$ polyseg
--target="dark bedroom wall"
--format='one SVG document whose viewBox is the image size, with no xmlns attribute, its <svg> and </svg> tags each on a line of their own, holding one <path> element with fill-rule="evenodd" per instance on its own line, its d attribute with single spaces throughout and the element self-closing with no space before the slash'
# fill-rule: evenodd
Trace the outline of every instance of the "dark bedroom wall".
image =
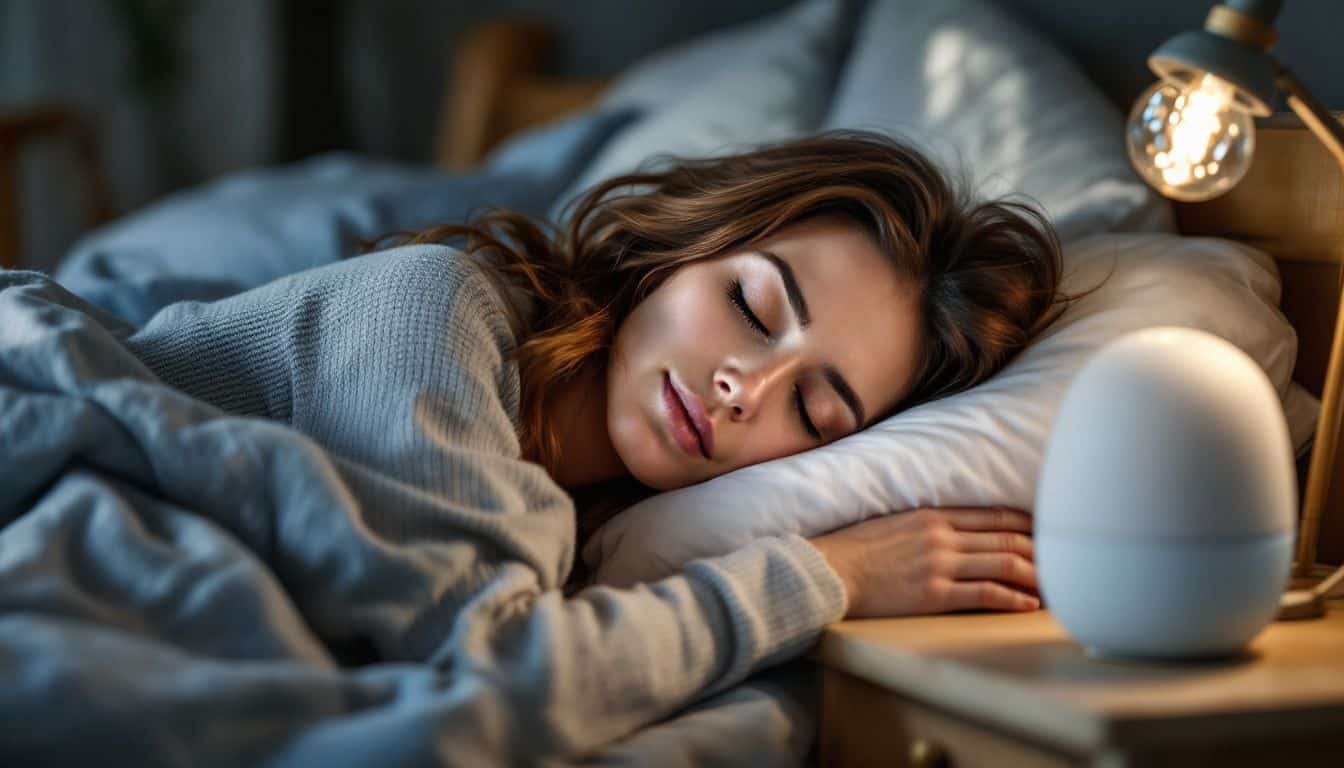
<svg viewBox="0 0 1344 768">
<path fill-rule="evenodd" d="M 1118 105 L 1128 108 L 1133 99 L 1154 80 L 1146 65 L 1146 53 L 1179 31 L 1200 27 L 1213 3 L 1202 0 L 1126 0 L 1122 2 L 1072 2 L 1057 0 L 998 0 L 1014 9 L 1067 51 Z M 1329 108 L 1344 112 L 1344 0 L 1287 0 L 1276 24 L 1280 39 L 1273 53 L 1288 67 L 1296 72 Z"/>
<path fill-rule="evenodd" d="M 97 126 L 116 204 L 127 213 L 171 191 L 241 168 L 283 162 L 338 148 L 415 163 L 429 159 L 447 67 L 462 36 L 485 18 L 524 14 L 551 22 L 560 37 L 552 64 L 554 73 L 586 78 L 612 76 L 644 55 L 715 28 L 732 25 L 786 7 L 796 0 L 168 0 L 0 0 L 0 108 L 56 101 L 83 110 Z M 1123 0 L 1119 2 L 1081 2 L 1077 0 L 999 0 L 1059 43 L 1123 110 L 1152 79 L 1144 63 L 1147 53 L 1164 38 L 1202 23 L 1212 0 Z M 1281 41 L 1276 51 L 1332 109 L 1344 111 L 1344 0 L 1287 0 L 1278 25 Z M 70 161 L 55 147 L 41 147 L 24 160 L 25 240 L 34 266 L 51 266 L 80 229 Z M 143 48 L 128 31 L 127 12 L 136 9 L 161 16 L 179 4 L 186 9 L 174 34 L 183 58 L 159 101 L 135 89 L 135 63 Z"/>
<path fill-rule="evenodd" d="M 553 63 L 554 72 L 577 77 L 603 77 L 612 75 L 650 51 L 688 39 L 706 30 L 739 23 L 790 5 L 794 0 L 481 0 L 474 2 L 443 2 L 436 0 L 345 0 L 342 45 L 350 53 L 343 66 L 349 138 L 355 146 L 403 160 L 422 160 L 429 157 L 439 100 L 455 46 L 471 28 L 485 19 L 515 15 L 540 19 L 553 26 L 558 36 Z"/>
<path fill-rule="evenodd" d="M 114 206 L 121 212 L 133 211 L 172 190 L 239 168 L 273 160 L 277 137 L 280 76 L 278 27 L 270 0 L 0 0 L 0 111 L 53 104 L 79 111 L 95 129 Z M 21 219 L 25 266 L 48 270 L 84 228 L 76 169 L 67 143 L 49 141 L 30 146 L 20 158 L 20 187 L 24 205 Z"/>
<path fill-rule="evenodd" d="M 444 74 L 455 44 L 469 28 L 487 18 L 520 13 L 545 20 L 555 26 L 560 42 L 553 64 L 555 73 L 589 78 L 613 75 L 648 52 L 682 41 L 706 30 L 730 25 L 788 6 L 792 0 L 481 0 L 472 3 L 429 0 L 348 0 L 344 5 L 345 91 L 352 113 L 347 119 L 352 144 L 400 159 L 421 160 L 428 157 Z M 1153 78 L 1145 64 L 1147 53 L 1172 34 L 1203 25 L 1211 0 L 1126 0 L 1122 2 L 1079 2 L 1075 0 L 1000 0 L 1066 50 L 1124 111 Z M 1279 20 L 1280 43 L 1276 51 L 1332 109 L 1344 110 L 1344 56 L 1339 43 L 1344 34 L 1344 0 L 1288 0 Z"/>
</svg>

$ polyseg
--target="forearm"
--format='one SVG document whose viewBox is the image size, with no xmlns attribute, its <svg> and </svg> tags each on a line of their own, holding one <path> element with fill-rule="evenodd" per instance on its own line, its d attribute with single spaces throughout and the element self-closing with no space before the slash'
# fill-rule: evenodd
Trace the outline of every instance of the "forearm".
<svg viewBox="0 0 1344 768">
<path fill-rule="evenodd" d="M 490 712 L 507 720 L 485 730 L 459 734 L 459 744 L 474 743 L 483 755 L 528 749 L 517 758 L 583 755 L 705 696 L 739 682 L 753 671 L 803 652 L 826 624 L 841 617 L 844 599 L 834 574 L 805 540 L 790 537 L 762 541 L 729 556 L 691 563 L 683 575 L 628 589 L 591 588 L 566 601 L 558 591 L 535 592 L 526 569 L 507 566 L 488 591 L 497 595 L 460 620 L 440 662 L 452 657 L 464 677 L 456 683 L 476 692 L 455 721 L 477 723 Z"/>
</svg>

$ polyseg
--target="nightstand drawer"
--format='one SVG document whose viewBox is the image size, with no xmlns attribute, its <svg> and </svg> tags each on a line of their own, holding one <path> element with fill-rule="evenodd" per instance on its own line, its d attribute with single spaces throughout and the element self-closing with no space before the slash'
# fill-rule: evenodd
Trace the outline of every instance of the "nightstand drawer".
<svg viewBox="0 0 1344 768">
<path fill-rule="evenodd" d="M 1084 762 L 1077 758 L 956 718 L 906 699 L 893 692 L 842 672 L 824 668 L 820 738 L 820 764 L 824 766 L 910 766 L 950 768 L 975 768 L 983 765 L 998 768 L 1059 768 Z"/>
</svg>

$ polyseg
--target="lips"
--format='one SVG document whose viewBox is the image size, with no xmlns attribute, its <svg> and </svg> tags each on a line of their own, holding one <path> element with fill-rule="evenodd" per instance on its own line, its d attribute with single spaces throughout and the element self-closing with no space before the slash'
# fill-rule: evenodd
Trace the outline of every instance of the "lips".
<svg viewBox="0 0 1344 768">
<path fill-rule="evenodd" d="M 678 384 L 669 372 L 665 374 L 664 387 L 664 398 L 672 425 L 672 432 L 680 446 L 689 453 L 697 453 L 706 458 L 713 458 L 713 430 L 699 398 Z"/>
</svg>

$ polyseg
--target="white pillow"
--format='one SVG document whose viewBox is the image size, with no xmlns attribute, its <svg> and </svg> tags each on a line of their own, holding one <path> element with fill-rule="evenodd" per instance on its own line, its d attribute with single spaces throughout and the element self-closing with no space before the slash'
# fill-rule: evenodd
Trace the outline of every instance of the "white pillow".
<svg viewBox="0 0 1344 768">
<path fill-rule="evenodd" d="M 552 207 L 551 218 L 559 221 L 564 206 L 592 185 L 616 175 L 633 171 L 656 155 L 668 154 L 679 157 L 707 158 L 744 150 L 766 143 L 798 137 L 814 131 L 825 116 L 850 30 L 851 12 L 846 0 L 806 0 L 760 23 L 736 38 L 742 42 L 731 59 L 722 61 L 722 68 L 702 74 L 703 79 L 677 96 L 658 103 L 651 113 L 613 138 Z M 629 96 L 623 96 L 619 85 L 612 103 L 637 103 Z"/>
<path fill-rule="evenodd" d="M 1169 204 L 1135 176 L 1123 144 L 1123 117 L 1101 92 L 1061 51 L 997 4 L 984 0 L 874 0 L 862 19 L 824 127 L 870 129 L 900 136 L 920 146 L 954 173 L 964 171 L 983 199 L 1019 192 L 1039 202 L 1049 214 L 1063 242 L 1106 231 L 1174 231 Z"/>
<path fill-rule="evenodd" d="M 1205 330 L 1229 340 L 1259 362 L 1282 396 L 1288 394 L 1297 348 L 1296 333 L 1277 308 L 1281 288 L 1275 263 L 1267 254 L 1232 241 L 1161 234 L 1105 234 L 1065 245 L 1063 290 L 1073 294 L 1097 284 L 1114 265 L 1115 271 L 1101 289 L 1075 303 L 1059 320 L 1001 372 L 973 389 L 899 413 L 865 430 L 819 449 L 741 469 L 697 485 L 656 495 L 619 514 L 597 531 L 582 553 L 599 582 L 622 585 L 659 578 L 695 558 L 725 554 L 759 537 L 790 533 L 811 536 L 879 514 L 927 506 L 1000 505 L 1032 510 L 1037 478 L 1055 414 L 1068 385 L 1091 354 L 1125 333 L 1157 325 L 1179 325 Z M 1294 385 L 1289 412 L 1294 445 L 1302 446 L 1310 436 L 1320 404 Z"/>
</svg>

